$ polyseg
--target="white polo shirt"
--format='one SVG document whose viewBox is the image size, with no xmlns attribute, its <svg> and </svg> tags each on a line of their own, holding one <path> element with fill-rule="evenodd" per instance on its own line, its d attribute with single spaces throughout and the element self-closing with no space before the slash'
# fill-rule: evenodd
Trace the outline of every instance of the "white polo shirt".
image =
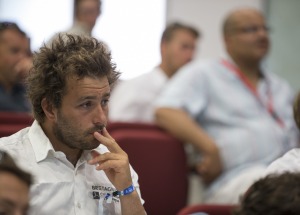
<svg viewBox="0 0 300 215">
<path fill-rule="evenodd" d="M 140 122 L 149 123 L 154 123 L 154 100 L 158 97 L 162 90 L 165 86 L 169 79 L 160 67 L 155 67 L 152 71 L 139 76 L 130 80 L 125 80 L 118 83 L 112 91 L 109 104 L 109 117 L 110 121 Z"/>
<path fill-rule="evenodd" d="M 108 193 L 111 193 L 116 190 L 103 171 L 97 171 L 93 165 L 86 164 L 91 157 L 90 152 L 85 150 L 75 167 L 68 161 L 64 153 L 54 150 L 49 140 L 36 120 L 31 127 L 22 130 L 9 137 L 0 138 L 0 148 L 11 154 L 14 158 L 19 166 L 33 174 L 34 178 L 34 183 L 31 189 L 31 208 L 29 214 L 44 215 L 52 215 L 57 214 L 68 215 L 107 214 L 121 214 L 121 206 L 119 198 L 115 197 L 109 201 L 104 200 L 104 196 Z M 141 196 L 138 181 L 138 177 L 135 171 L 130 166 L 132 175 L 133 183 L 140 197 Z M 109 151 L 105 146 L 101 145 L 96 150 L 102 153 Z M 144 202 L 141 198 L 143 204 Z"/>
</svg>

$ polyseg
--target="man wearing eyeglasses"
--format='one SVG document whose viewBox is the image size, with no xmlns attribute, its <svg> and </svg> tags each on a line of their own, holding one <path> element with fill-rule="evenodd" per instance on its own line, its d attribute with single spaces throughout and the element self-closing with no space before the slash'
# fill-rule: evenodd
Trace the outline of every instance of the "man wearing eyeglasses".
<svg viewBox="0 0 300 215">
<path fill-rule="evenodd" d="M 260 11 L 250 8 L 243 8 L 231 12 L 224 21 L 223 34 L 226 50 L 228 55 L 220 59 L 201 62 L 193 62 L 181 69 L 170 82 L 156 102 L 156 123 L 184 142 L 192 144 L 198 149 L 200 156 L 196 169 L 205 184 L 204 202 L 209 203 L 238 203 L 239 196 L 256 180 L 264 173 L 266 166 L 290 149 L 298 145 L 299 139 L 299 134 L 293 121 L 292 106 L 294 95 L 288 84 L 275 74 L 269 72 L 262 66 L 262 62 L 269 50 L 270 45 L 268 28 L 264 18 Z"/>
<path fill-rule="evenodd" d="M 0 22 L 0 111 L 9 111 L 26 112 L 30 111 L 30 106 L 27 99 L 25 95 L 25 89 L 23 85 L 23 80 L 27 75 L 32 65 L 32 61 L 30 55 L 30 50 L 29 39 L 26 35 L 15 23 L 5 22 Z"/>
</svg>

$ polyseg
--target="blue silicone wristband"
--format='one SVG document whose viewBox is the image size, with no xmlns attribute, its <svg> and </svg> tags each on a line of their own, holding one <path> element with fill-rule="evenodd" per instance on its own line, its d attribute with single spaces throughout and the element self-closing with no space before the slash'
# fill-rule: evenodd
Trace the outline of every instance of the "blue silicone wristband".
<svg viewBox="0 0 300 215">
<path fill-rule="evenodd" d="M 122 191 L 117 191 L 113 192 L 113 196 L 122 196 L 130 194 L 133 192 L 134 192 L 135 188 L 132 184 L 131 186 L 130 186 Z"/>
</svg>

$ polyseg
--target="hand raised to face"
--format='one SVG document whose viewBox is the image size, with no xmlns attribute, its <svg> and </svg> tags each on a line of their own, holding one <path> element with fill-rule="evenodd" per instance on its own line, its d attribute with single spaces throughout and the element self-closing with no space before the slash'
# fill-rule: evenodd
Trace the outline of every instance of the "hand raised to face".
<svg viewBox="0 0 300 215">
<path fill-rule="evenodd" d="M 103 134 L 96 132 L 94 133 L 94 137 L 102 144 L 107 147 L 110 152 L 105 153 L 101 154 L 95 151 L 91 151 L 93 158 L 87 162 L 92 165 L 96 165 L 96 170 L 103 170 L 111 182 L 118 190 L 122 190 L 132 184 L 132 180 L 130 172 L 129 160 L 127 155 L 110 135 L 105 127 L 103 130 Z"/>
</svg>

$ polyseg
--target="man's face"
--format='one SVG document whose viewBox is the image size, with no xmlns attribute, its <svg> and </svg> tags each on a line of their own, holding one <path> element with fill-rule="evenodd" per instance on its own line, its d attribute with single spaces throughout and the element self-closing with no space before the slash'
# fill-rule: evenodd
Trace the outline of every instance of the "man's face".
<svg viewBox="0 0 300 215">
<path fill-rule="evenodd" d="M 78 8 L 78 16 L 77 18 L 79 21 L 84 23 L 91 29 L 95 26 L 97 19 L 99 15 L 99 1 L 97 0 L 83 0 L 79 3 Z"/>
<path fill-rule="evenodd" d="M 265 57 L 269 49 L 269 42 L 268 29 L 265 22 L 264 18 L 260 14 L 255 11 L 245 11 L 239 15 L 235 21 L 235 25 L 232 30 L 232 33 L 228 36 L 226 40 L 227 44 L 227 48 L 235 55 L 241 57 L 245 59 L 251 59 L 260 60 Z"/>
<path fill-rule="evenodd" d="M 165 58 L 169 65 L 172 66 L 173 70 L 175 71 L 193 59 L 196 47 L 197 40 L 194 35 L 190 32 L 186 30 L 178 30 L 174 32 L 173 36 L 170 41 L 167 41 L 162 44 L 165 54 Z"/>
<path fill-rule="evenodd" d="M 30 51 L 28 38 L 25 37 L 15 30 L 11 29 L 6 29 L 1 33 L 0 38 L 0 80 L 2 80 L 11 85 L 12 85 L 18 82 L 20 77 L 19 76 L 18 72 L 16 70 L 16 66 L 18 62 L 24 58 L 29 56 Z"/>
<path fill-rule="evenodd" d="M 29 205 L 29 188 L 25 182 L 18 178 L 14 175 L 8 172 L 0 172 L 0 214 L 15 215 L 25 215 L 28 209 Z"/>
<path fill-rule="evenodd" d="M 86 77 L 79 80 L 76 78 L 70 78 L 67 82 L 67 93 L 63 97 L 61 108 L 57 109 L 56 118 L 56 122 L 53 126 L 53 132 L 56 138 L 63 144 L 71 148 L 77 149 L 88 150 L 93 149 L 99 146 L 99 142 L 94 138 L 93 134 L 96 130 L 100 132 L 107 123 L 108 109 L 108 103 L 110 95 L 110 86 L 106 77 L 105 78 L 97 79 Z"/>
</svg>

